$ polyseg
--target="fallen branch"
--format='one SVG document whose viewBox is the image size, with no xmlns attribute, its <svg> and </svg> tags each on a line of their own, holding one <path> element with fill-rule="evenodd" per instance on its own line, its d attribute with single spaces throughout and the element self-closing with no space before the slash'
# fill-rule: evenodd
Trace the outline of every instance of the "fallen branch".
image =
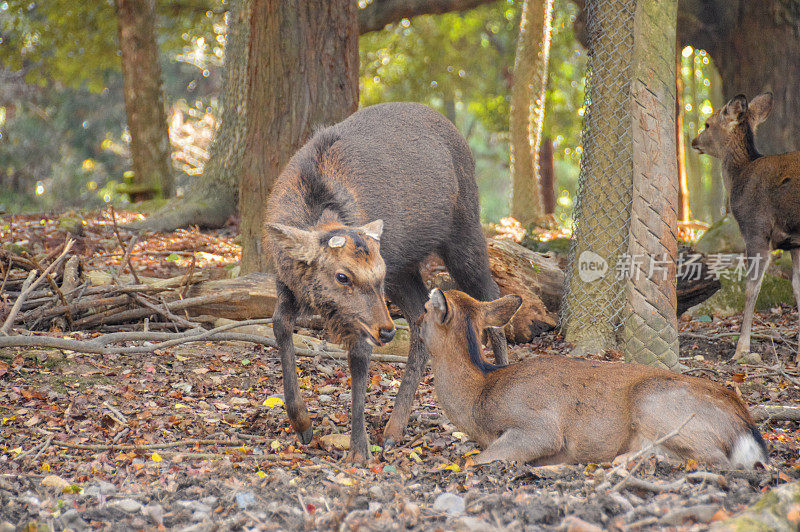
<svg viewBox="0 0 800 532">
<path fill-rule="evenodd" d="M 258 319 L 231 323 L 207 330 L 177 333 L 144 331 L 109 333 L 87 341 L 45 336 L 27 336 L 19 335 L 0 337 L 0 348 L 9 347 L 37 347 L 63 349 L 84 353 L 107 355 L 148 353 L 186 343 L 212 339 L 216 341 L 244 341 L 277 348 L 277 341 L 273 338 L 265 336 L 226 332 L 232 329 L 246 326 L 272 323 L 272 319 Z M 319 356 L 337 359 L 347 359 L 347 352 L 339 349 L 327 348 L 306 349 L 295 347 L 296 355 L 314 357 Z M 405 363 L 408 358 L 396 355 L 372 354 L 371 359 L 382 362 Z M 156 341 L 160 343 L 143 346 L 114 347 L 110 345 L 127 341 Z"/>
<path fill-rule="evenodd" d="M 758 422 L 767 421 L 800 421 L 800 407 L 795 406 L 771 405 L 760 405 L 751 408 L 750 412 L 754 420 Z"/>
<path fill-rule="evenodd" d="M 12 327 L 18 313 L 27 295 L 30 291 L 30 287 L 37 273 L 36 270 L 31 270 L 23 284 L 22 292 L 13 305 L 0 331 L 4 335 L 8 335 L 8 333 Z"/>
<path fill-rule="evenodd" d="M 173 442 L 149 444 L 81 444 L 54 440 L 51 445 L 67 448 L 96 451 L 109 451 L 151 450 L 175 448 L 176 447 L 187 447 L 203 445 L 212 445 L 228 447 L 240 447 L 245 446 L 249 443 L 245 441 L 209 440 L 190 439 Z"/>
<path fill-rule="evenodd" d="M 74 240 L 69 239 L 65 242 L 63 250 L 59 256 L 52 262 L 36 280 L 33 280 L 36 274 L 36 270 L 31 270 L 23 285 L 20 295 L 15 302 L 0 332 L 6 336 L 11 329 L 21 306 L 24 301 L 28 296 L 44 279 L 48 278 L 49 274 L 57 267 L 64 258 L 74 244 Z"/>
</svg>

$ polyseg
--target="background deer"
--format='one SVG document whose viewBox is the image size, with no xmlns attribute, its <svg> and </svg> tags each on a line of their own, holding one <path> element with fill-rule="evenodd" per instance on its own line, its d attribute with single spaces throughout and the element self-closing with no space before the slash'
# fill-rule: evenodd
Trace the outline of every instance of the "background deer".
<svg viewBox="0 0 800 532">
<path fill-rule="evenodd" d="M 703 131 L 692 141 L 692 147 L 701 152 L 721 159 L 723 180 L 729 194 L 731 209 L 745 240 L 748 266 L 745 295 L 745 304 L 741 332 L 735 353 L 737 359 L 749 352 L 755 306 L 763 278 L 769 264 L 772 249 L 790 250 L 792 260 L 792 285 L 796 302 L 800 305 L 800 151 L 780 155 L 762 156 L 755 147 L 754 134 L 758 125 L 765 120 L 774 105 L 772 93 L 765 93 L 755 97 L 749 105 L 746 96 L 739 94 L 710 116 Z M 795 362 L 800 365 L 800 343 Z"/>
<path fill-rule="evenodd" d="M 513 460 L 543 464 L 611 461 L 616 456 L 633 452 L 681 427 L 690 415 L 695 414 L 677 434 L 663 443 L 661 447 L 673 454 L 712 465 L 752 467 L 756 462 L 768 463 L 766 446 L 745 405 L 731 390 L 713 382 L 643 365 L 600 362 L 560 356 L 541 356 L 503 367 L 487 364 L 482 358 L 479 332 L 486 326 L 503 327 L 522 304 L 519 296 L 509 295 L 491 302 L 479 302 L 462 292 L 433 289 L 421 323 L 421 336 L 431 355 L 437 398 L 448 418 L 462 431 L 467 433 L 485 449 L 475 460 L 478 464 L 499 460 Z"/>
<path fill-rule="evenodd" d="M 276 182 L 268 202 L 266 221 L 266 242 L 276 263 L 278 299 L 273 319 L 282 363 L 285 398 L 288 414 L 303 443 L 311 442 L 311 423 L 297 383 L 292 332 L 299 311 L 318 313 L 327 321 L 327 329 L 349 348 L 349 363 L 352 376 L 351 459 L 362 460 L 370 456 L 364 422 L 364 405 L 371 348 L 391 340 L 395 331 L 384 302 L 384 292 L 401 309 L 410 326 L 410 352 L 406 369 L 385 434 L 385 446 L 401 438 L 409 417 L 411 405 L 428 356 L 419 339 L 418 320 L 428 296 L 419 271 L 421 262 L 433 252 L 440 255 L 457 284 L 478 299 L 489 300 L 499 297 L 499 289 L 491 277 L 485 239 L 481 229 L 478 194 L 471 151 L 455 126 L 440 114 L 422 104 L 390 103 L 364 108 L 338 124 L 322 130 L 294 155 Z M 506 339 L 500 329 L 489 332 L 497 361 L 507 363 Z"/>
</svg>

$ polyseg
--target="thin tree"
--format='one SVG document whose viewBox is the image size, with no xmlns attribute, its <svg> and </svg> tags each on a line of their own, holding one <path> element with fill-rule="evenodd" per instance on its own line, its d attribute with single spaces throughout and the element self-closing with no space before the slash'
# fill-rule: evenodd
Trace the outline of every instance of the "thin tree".
<svg viewBox="0 0 800 532">
<path fill-rule="evenodd" d="M 543 211 L 539 183 L 539 150 L 543 124 L 552 14 L 552 0 L 524 0 L 515 60 L 510 113 L 510 138 L 512 189 L 512 215 L 525 227 L 540 221 Z"/>
<path fill-rule="evenodd" d="M 221 104 L 222 114 L 219 128 L 215 133 L 209 152 L 209 158 L 202 172 L 194 181 L 186 196 L 172 201 L 152 216 L 141 222 L 131 224 L 131 228 L 160 231 L 170 231 L 180 227 L 193 225 L 210 228 L 221 227 L 235 213 L 247 121 L 247 73 L 250 26 L 250 16 L 253 0 L 231 0 L 230 9 L 227 15 L 227 28 L 224 55 Z"/>
<path fill-rule="evenodd" d="M 155 12 L 155 0 L 116 0 L 119 44 L 121 54 L 125 104 L 129 131 L 131 137 L 130 148 L 134 178 L 130 193 L 134 201 L 160 196 L 168 197 L 173 194 L 174 184 L 170 160 L 170 146 L 162 85 L 161 70 L 154 28 Z"/>
</svg>

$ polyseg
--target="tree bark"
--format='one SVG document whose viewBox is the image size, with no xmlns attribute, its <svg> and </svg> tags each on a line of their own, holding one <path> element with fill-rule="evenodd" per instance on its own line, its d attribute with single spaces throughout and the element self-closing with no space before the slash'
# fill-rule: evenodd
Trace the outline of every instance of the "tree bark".
<svg viewBox="0 0 800 532">
<path fill-rule="evenodd" d="M 134 176 L 130 194 L 133 202 L 158 196 L 169 197 L 173 194 L 174 184 L 170 159 L 170 147 L 161 78 L 161 71 L 154 27 L 154 0 L 116 0 L 119 44 L 121 55 L 125 103 L 129 132 L 131 137 L 130 148 Z"/>
<path fill-rule="evenodd" d="M 539 184 L 539 147 L 543 124 L 552 14 L 552 0 L 524 0 L 516 52 L 509 118 L 512 188 L 512 215 L 526 228 L 540 220 L 543 212 Z"/>
<path fill-rule="evenodd" d="M 262 223 L 267 197 L 275 180 L 291 156 L 312 134 L 313 128 L 338 122 L 356 110 L 358 103 L 358 32 L 356 4 L 350 0 L 313 1 L 255 0 L 250 18 L 249 55 L 247 73 L 247 127 L 239 188 L 240 228 L 243 249 L 241 272 L 268 271 L 270 262 L 262 243 Z"/>
<path fill-rule="evenodd" d="M 556 205 L 556 189 L 554 159 L 554 145 L 553 140 L 550 136 L 545 136 L 540 143 L 539 160 L 540 189 L 541 193 L 543 211 L 546 216 L 554 216 Z"/>
<path fill-rule="evenodd" d="M 226 35 L 221 104 L 222 114 L 219 128 L 215 133 L 209 152 L 209 158 L 201 174 L 196 178 L 185 197 L 174 199 L 156 213 L 143 221 L 132 224 L 128 228 L 143 230 L 171 231 L 180 227 L 193 226 L 208 228 L 222 227 L 236 211 L 238 187 L 247 121 L 247 85 L 248 45 L 250 30 L 250 13 L 253 0 L 232 0 L 228 16 L 228 29 Z"/>
</svg>

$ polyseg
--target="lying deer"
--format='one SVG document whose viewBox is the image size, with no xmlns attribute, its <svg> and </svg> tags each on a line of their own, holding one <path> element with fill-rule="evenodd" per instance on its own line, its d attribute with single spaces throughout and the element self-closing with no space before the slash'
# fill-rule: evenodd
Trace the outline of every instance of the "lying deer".
<svg viewBox="0 0 800 532">
<path fill-rule="evenodd" d="M 558 356 L 541 356 L 503 367 L 487 364 L 481 356 L 480 331 L 485 327 L 502 327 L 510 320 L 521 304 L 520 296 L 509 295 L 491 302 L 480 302 L 459 291 L 433 289 L 421 320 L 421 336 L 431 355 L 436 395 L 443 410 L 458 429 L 468 434 L 485 449 L 474 460 L 480 465 L 497 460 L 514 460 L 544 464 L 611 461 L 616 456 L 634 452 L 680 428 L 677 434 L 663 442 L 660 450 L 711 465 L 752 467 L 757 462 L 768 464 L 766 446 L 746 407 L 733 391 L 713 382 L 642 365 L 603 362 Z"/>
<path fill-rule="evenodd" d="M 320 131 L 294 155 L 275 183 L 267 207 L 265 239 L 277 267 L 277 300 L 273 324 L 281 355 L 285 401 L 291 423 L 304 444 L 312 439 L 311 420 L 299 392 L 292 332 L 299 312 L 319 313 L 331 334 L 347 347 L 352 380 L 351 461 L 369 458 L 368 441 L 364 424 L 364 408 L 371 348 L 392 340 L 395 330 L 384 300 L 384 293 L 400 308 L 410 325 L 410 351 L 405 373 L 384 436 L 384 446 L 401 439 L 428 356 L 419 339 L 417 319 L 423 311 L 428 294 L 420 274 L 420 263 L 433 252 L 441 257 L 458 285 L 478 299 L 489 300 L 499 297 L 499 289 L 491 277 L 486 244 L 480 223 L 478 195 L 471 152 L 456 127 L 440 114 L 421 104 L 391 103 L 364 108 L 338 124 Z M 489 332 L 497 361 L 507 362 L 506 342 L 501 329 Z"/>
<path fill-rule="evenodd" d="M 722 176 L 730 198 L 730 206 L 746 243 L 748 270 L 746 283 L 744 312 L 740 335 L 734 357 L 739 359 L 750 351 L 751 335 L 755 306 L 763 278 L 769 264 L 772 249 L 790 250 L 792 259 L 792 285 L 796 301 L 800 306 L 800 151 L 780 155 L 762 156 L 755 147 L 754 134 L 758 125 L 766 119 L 773 106 L 773 97 L 769 92 L 755 97 L 749 105 L 745 95 L 738 95 L 709 117 L 704 129 L 692 142 L 692 147 L 702 153 L 722 159 Z M 800 364 L 800 343 L 795 363 Z"/>
</svg>

